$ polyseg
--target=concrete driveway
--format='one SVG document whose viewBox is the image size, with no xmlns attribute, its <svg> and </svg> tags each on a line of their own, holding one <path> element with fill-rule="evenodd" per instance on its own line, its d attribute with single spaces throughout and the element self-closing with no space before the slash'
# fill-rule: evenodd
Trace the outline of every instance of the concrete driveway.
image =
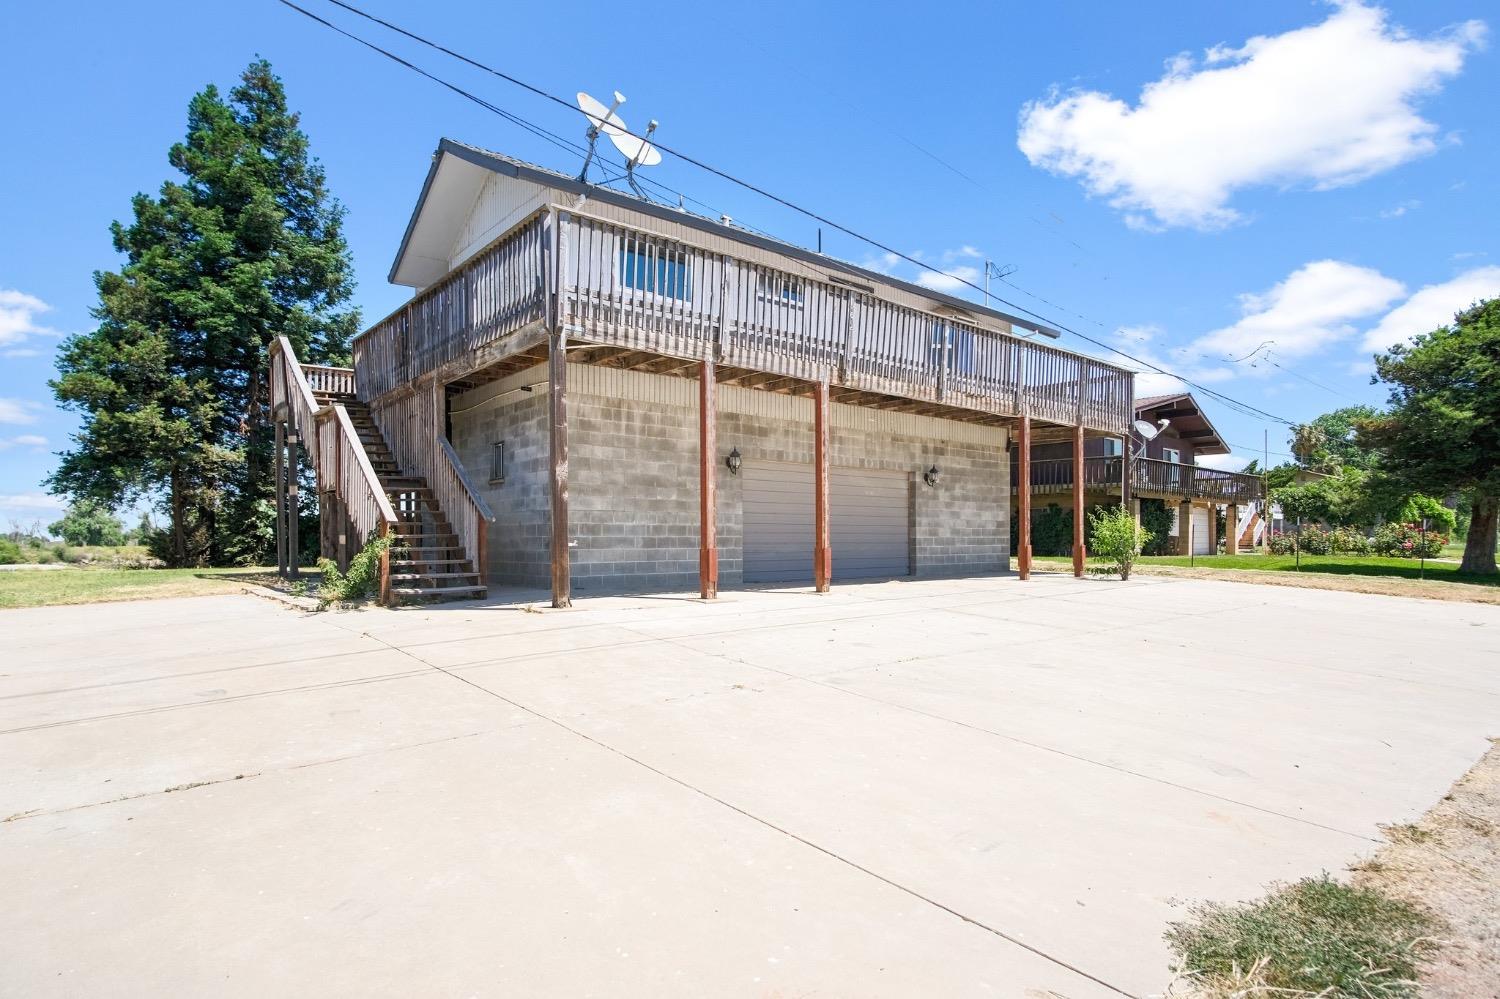
<svg viewBox="0 0 1500 999">
<path fill-rule="evenodd" d="M 306 616 L 245 596 L 0 612 L 0 818 L 0 993 L 7 995 L 886 995 L 1099 996 L 1156 994 L 1170 978 L 1161 932 L 1186 899 L 1251 897 L 1267 882 L 1338 869 L 1378 845 L 1377 824 L 1417 817 L 1500 735 L 1500 608 L 1193 580 L 1145 579 L 1127 584 L 1048 577 L 844 585 L 825 597 L 795 590 L 729 593 L 713 606 L 678 597 L 593 598 L 564 613 L 495 604 Z"/>
</svg>

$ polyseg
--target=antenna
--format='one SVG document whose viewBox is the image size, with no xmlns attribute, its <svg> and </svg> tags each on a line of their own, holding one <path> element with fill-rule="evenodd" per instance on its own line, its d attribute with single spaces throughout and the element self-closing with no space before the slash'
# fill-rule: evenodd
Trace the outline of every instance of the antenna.
<svg viewBox="0 0 1500 999">
<path fill-rule="evenodd" d="M 614 90 L 612 104 L 607 108 L 600 102 L 585 92 L 577 92 L 576 103 L 591 124 L 586 133 L 589 148 L 578 180 L 587 183 L 587 173 L 595 154 L 596 143 L 601 130 L 610 136 L 618 147 L 618 137 L 627 134 L 628 130 L 623 121 L 616 113 L 617 109 L 626 102 L 626 96 Z"/>
</svg>

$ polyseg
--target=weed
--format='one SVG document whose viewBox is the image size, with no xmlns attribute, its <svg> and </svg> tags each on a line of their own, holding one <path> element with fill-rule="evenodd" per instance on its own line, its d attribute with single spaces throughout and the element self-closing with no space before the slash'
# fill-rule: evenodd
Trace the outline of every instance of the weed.
<svg viewBox="0 0 1500 999">
<path fill-rule="evenodd" d="M 357 602 L 377 594 L 379 586 L 381 558 L 388 550 L 394 555 L 400 551 L 393 536 L 371 538 L 350 560 L 348 571 L 343 573 L 331 559 L 321 559 L 317 565 L 323 577 L 318 591 L 319 607 L 324 608 L 334 603 L 343 604 Z"/>
<path fill-rule="evenodd" d="M 1355 888 L 1324 876 L 1275 886 L 1260 900 L 1230 905 L 1207 903 L 1193 907 L 1187 920 L 1171 924 L 1166 937 L 1198 995 L 1225 998 L 1243 995 L 1314 996 L 1330 999 L 1406 999 L 1417 995 L 1416 977 L 1420 964 L 1437 948 L 1435 919 L 1410 904 L 1370 888 Z"/>
</svg>

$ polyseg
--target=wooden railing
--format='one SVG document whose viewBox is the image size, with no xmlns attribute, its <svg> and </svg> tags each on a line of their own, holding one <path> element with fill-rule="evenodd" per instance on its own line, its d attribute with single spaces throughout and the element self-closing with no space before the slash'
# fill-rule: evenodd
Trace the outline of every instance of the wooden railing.
<svg viewBox="0 0 1500 999">
<path fill-rule="evenodd" d="M 559 211 L 555 274 L 558 318 L 569 337 L 690 358 L 715 357 L 724 364 L 1006 415 L 1028 412 L 1038 419 L 1122 433 L 1132 416 L 1132 373 L 1096 360 L 952 318 L 889 302 L 866 290 L 831 280 L 813 279 L 606 220 Z"/>
<path fill-rule="evenodd" d="M 396 515 L 342 404 L 318 407 L 306 367 L 300 364 L 288 339 L 280 336 L 270 349 L 272 413 L 286 406 L 286 416 L 296 428 L 316 474 L 320 498 L 331 490 L 337 495 L 357 536 L 356 548 L 373 537 L 385 536 L 396 524 Z M 389 558 L 382 558 L 381 599 L 389 598 Z M 348 369 L 321 368 L 325 371 L 339 371 Z M 320 366 L 309 366 L 316 372 Z"/>
<path fill-rule="evenodd" d="M 547 298 L 546 281 L 547 215 L 539 212 L 478 253 L 438 283 L 418 294 L 413 300 L 357 337 L 352 346 L 359 398 L 370 402 L 473 350 L 545 317 Z"/>
<path fill-rule="evenodd" d="M 484 574 L 488 524 L 494 521 L 494 514 L 472 484 L 446 438 L 441 417 L 441 389 L 430 382 L 425 390 L 384 397 L 372 405 L 371 412 L 397 463 L 405 474 L 423 476 L 439 507 L 447 517 L 462 547 L 475 561 L 475 570 Z"/>
<path fill-rule="evenodd" d="M 308 384 L 313 393 L 324 395 L 354 396 L 355 392 L 355 369 L 320 365 L 303 364 L 302 370 Z"/>
<path fill-rule="evenodd" d="M 370 402 L 535 321 L 557 322 L 571 339 L 634 348 L 690 359 L 710 357 L 729 365 L 1008 416 L 1028 413 L 1036 419 L 1120 434 L 1132 418 L 1132 372 L 1023 337 L 885 300 L 869 288 L 829 278 L 811 278 L 627 225 L 552 207 L 533 215 L 354 341 L 354 363 L 359 397 Z"/>
<path fill-rule="evenodd" d="M 1258 476 L 1228 472 L 1202 466 L 1170 462 L 1146 458 L 1133 459 L 1132 490 L 1225 502 L 1245 503 L 1262 497 L 1262 479 Z M 1034 493 L 1065 492 L 1071 489 L 1073 481 L 1073 462 L 1071 458 L 1033 460 L 1031 464 L 1031 486 Z M 1119 491 L 1121 483 L 1121 457 L 1091 456 L 1084 459 L 1084 487 Z M 1017 467 L 1012 464 L 1012 486 L 1018 482 Z"/>
</svg>

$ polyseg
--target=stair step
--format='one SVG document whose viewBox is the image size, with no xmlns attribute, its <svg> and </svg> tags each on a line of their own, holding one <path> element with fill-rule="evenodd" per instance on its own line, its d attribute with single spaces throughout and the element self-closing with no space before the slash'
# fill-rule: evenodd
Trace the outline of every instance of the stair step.
<svg viewBox="0 0 1500 999">
<path fill-rule="evenodd" d="M 405 598 L 442 597 L 449 598 L 465 597 L 478 598 L 485 596 L 488 589 L 482 585 L 455 587 L 392 587 L 391 592 L 394 596 Z"/>
<path fill-rule="evenodd" d="M 404 569 L 422 566 L 463 566 L 467 570 L 470 564 L 468 558 L 413 558 L 411 559 L 398 559 L 391 562 L 392 566 L 399 567 Z M 472 569 L 463 573 L 465 575 L 473 575 Z"/>
<path fill-rule="evenodd" d="M 469 579 L 478 580 L 478 573 L 472 572 L 392 572 L 391 580 L 421 580 L 428 581 Z"/>
</svg>

